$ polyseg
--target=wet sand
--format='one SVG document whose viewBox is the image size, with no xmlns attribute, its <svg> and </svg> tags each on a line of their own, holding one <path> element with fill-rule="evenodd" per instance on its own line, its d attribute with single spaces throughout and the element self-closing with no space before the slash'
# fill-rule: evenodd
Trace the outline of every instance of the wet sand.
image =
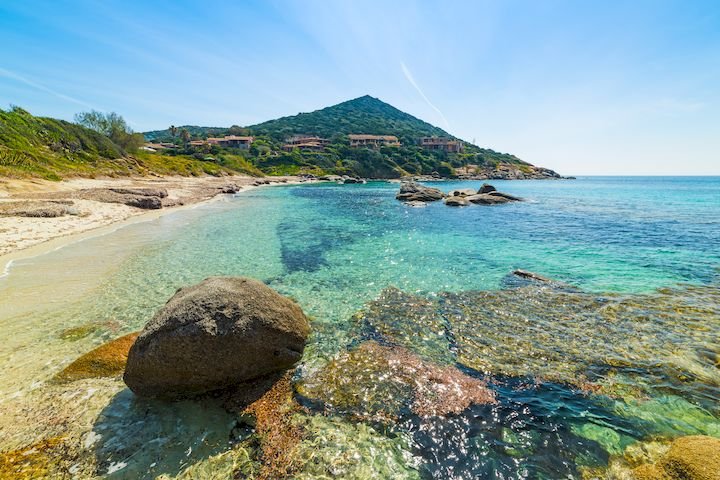
<svg viewBox="0 0 720 480">
<path fill-rule="evenodd" d="M 216 177 L 207 176 L 203 177 L 144 177 L 89 179 L 80 178 L 57 182 L 39 180 L 0 179 L 0 276 L 7 264 L 13 260 L 43 253 L 83 238 L 109 232 L 127 224 L 153 219 L 181 208 L 187 208 L 222 197 L 221 187 L 233 184 L 246 191 L 263 182 L 291 184 L 304 181 L 298 177 L 276 177 L 261 179 L 245 176 L 234 176 Z M 147 188 L 167 190 L 168 196 L 162 199 L 163 209 L 147 210 L 119 203 L 108 203 L 86 198 L 79 198 L 83 192 L 109 188 Z M 5 216 L 1 214 L 3 208 L 12 205 L 43 205 L 67 207 L 70 213 L 54 217 Z"/>
</svg>

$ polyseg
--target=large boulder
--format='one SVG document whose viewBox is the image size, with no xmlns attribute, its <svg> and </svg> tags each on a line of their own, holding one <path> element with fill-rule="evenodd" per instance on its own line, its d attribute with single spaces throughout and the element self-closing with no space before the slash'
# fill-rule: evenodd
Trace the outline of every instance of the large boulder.
<svg viewBox="0 0 720 480">
<path fill-rule="evenodd" d="M 412 201 L 419 201 L 428 202 L 440 200 L 445 196 L 441 190 L 434 188 L 425 186 L 413 181 L 401 183 L 400 192 L 396 195 L 396 199 L 409 202 Z"/>
<path fill-rule="evenodd" d="M 288 369 L 301 358 L 310 329 L 307 319 L 297 304 L 256 280 L 240 277 L 210 277 L 197 285 L 180 289 L 145 327 L 130 350 L 124 376 L 125 382 L 137 395 L 175 399 L 189 397 L 227 388 L 244 382 Z"/>
</svg>

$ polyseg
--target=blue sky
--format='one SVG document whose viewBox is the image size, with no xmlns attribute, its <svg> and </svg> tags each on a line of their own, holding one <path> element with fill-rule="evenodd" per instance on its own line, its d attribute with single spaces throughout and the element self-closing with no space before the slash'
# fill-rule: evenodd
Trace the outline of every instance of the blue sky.
<svg viewBox="0 0 720 480">
<path fill-rule="evenodd" d="M 74 113 L 91 108 L 121 113 L 137 131 L 187 124 L 217 126 L 246 125 L 302 111 L 309 111 L 368 93 L 476 144 L 517 155 L 532 163 L 553 168 L 565 174 L 720 174 L 720 1 L 634 1 L 630 2 L 540 1 L 248 1 L 68 1 L 0 0 L 0 109 L 16 103 L 35 114 L 71 119 Z"/>
</svg>

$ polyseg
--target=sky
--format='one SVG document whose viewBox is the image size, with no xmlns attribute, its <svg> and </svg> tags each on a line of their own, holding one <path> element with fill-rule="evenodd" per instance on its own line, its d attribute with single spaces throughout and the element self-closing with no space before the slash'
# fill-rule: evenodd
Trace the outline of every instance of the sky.
<svg viewBox="0 0 720 480">
<path fill-rule="evenodd" d="M 0 109 L 17 104 L 34 114 L 72 120 L 75 113 L 91 109 L 119 112 L 137 132 L 165 128 L 171 125 L 242 126 L 320 108 L 369 94 L 464 139 L 570 175 L 720 175 L 720 1 L 484 1 L 359 1 L 345 0 L 251 1 L 67 1 L 0 0 Z"/>
</svg>

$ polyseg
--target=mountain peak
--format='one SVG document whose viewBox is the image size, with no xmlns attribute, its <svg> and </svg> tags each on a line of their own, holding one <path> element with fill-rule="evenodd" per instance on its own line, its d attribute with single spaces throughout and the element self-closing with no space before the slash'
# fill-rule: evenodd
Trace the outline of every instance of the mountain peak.
<svg viewBox="0 0 720 480">
<path fill-rule="evenodd" d="M 248 127 L 253 132 L 269 135 L 279 140 L 294 134 L 311 134 L 329 138 L 335 135 L 360 134 L 394 135 L 409 142 L 415 142 L 421 136 L 438 136 L 451 137 L 448 133 L 441 129 L 400 110 L 385 102 L 368 94 L 315 111 L 284 117 Z"/>
</svg>

